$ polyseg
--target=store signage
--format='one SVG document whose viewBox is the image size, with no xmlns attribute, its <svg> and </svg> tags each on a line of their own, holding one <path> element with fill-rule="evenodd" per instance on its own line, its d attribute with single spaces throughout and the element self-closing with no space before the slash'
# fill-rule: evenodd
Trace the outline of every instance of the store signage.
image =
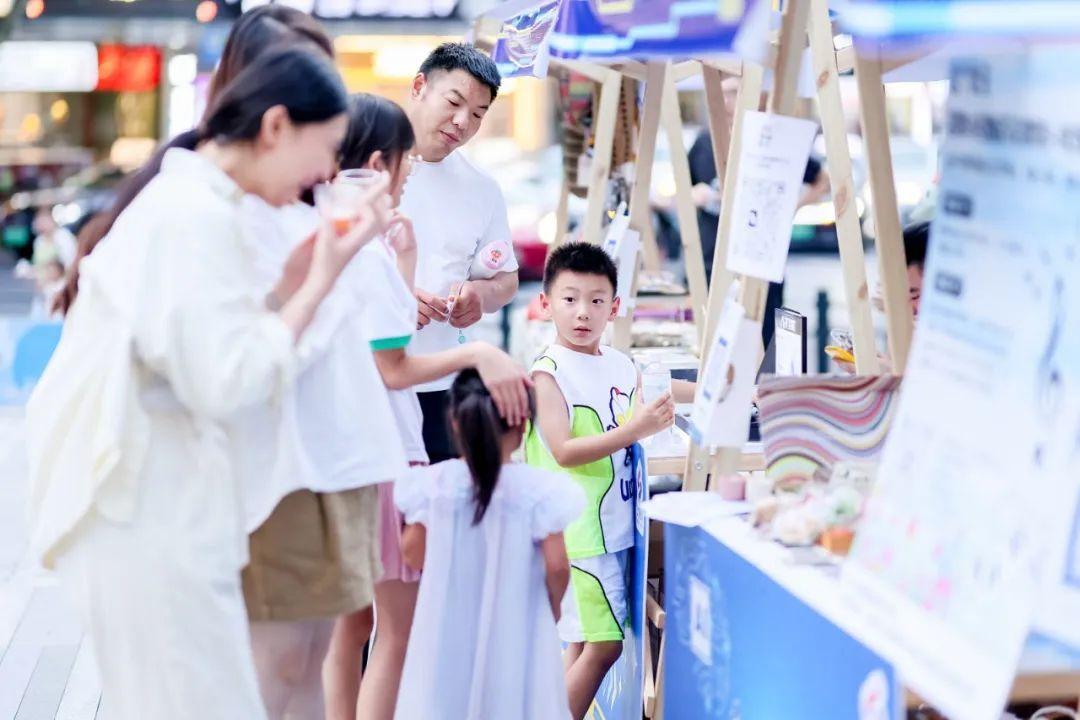
<svg viewBox="0 0 1080 720">
<path fill-rule="evenodd" d="M 93 90 L 98 82 L 98 67 L 97 48 L 90 42 L 15 42 L 0 42 L 0 92 L 83 92 Z"/>
<path fill-rule="evenodd" d="M 440 18 L 452 15 L 457 5 L 457 0 L 288 0 L 287 4 L 322 19 L 347 19 L 371 17 L 429 18 Z M 239 4 L 244 12 L 257 6 L 269 4 L 270 0 L 224 0 L 231 5 Z"/>
<path fill-rule="evenodd" d="M 551 51 L 554 56 L 565 58 L 615 59 L 622 57 L 690 57 L 730 52 L 742 21 L 755 5 L 768 0 L 563 0 L 563 6 L 550 39 Z"/>
<path fill-rule="evenodd" d="M 147 92 L 158 88 L 161 76 L 161 52 L 157 47 L 147 46 L 101 45 L 98 49 L 98 81 L 96 89 L 100 91 L 125 92 Z"/>
<path fill-rule="evenodd" d="M 102 17 L 139 18 L 186 18 L 195 19 L 199 0 L 145 0 L 129 1 L 107 0 L 45 0 L 40 19 L 67 17 Z"/>
</svg>

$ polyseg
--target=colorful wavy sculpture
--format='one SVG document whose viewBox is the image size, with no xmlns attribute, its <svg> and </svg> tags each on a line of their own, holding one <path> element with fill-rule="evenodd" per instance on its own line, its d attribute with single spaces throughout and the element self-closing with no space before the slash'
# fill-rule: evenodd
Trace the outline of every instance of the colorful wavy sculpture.
<svg viewBox="0 0 1080 720">
<path fill-rule="evenodd" d="M 893 376 L 824 378 L 812 377 L 763 377 L 759 390 L 758 406 L 767 475 L 776 482 L 804 481 L 812 479 L 827 480 L 837 461 L 873 462 L 880 456 L 895 409 L 901 378 Z"/>
</svg>

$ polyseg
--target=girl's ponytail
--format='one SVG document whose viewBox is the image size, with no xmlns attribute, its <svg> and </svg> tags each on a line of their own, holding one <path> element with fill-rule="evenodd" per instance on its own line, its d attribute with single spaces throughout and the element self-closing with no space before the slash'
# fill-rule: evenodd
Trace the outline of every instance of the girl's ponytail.
<svg viewBox="0 0 1080 720">
<path fill-rule="evenodd" d="M 466 369 L 460 373 L 450 390 L 449 401 L 449 413 L 458 450 L 469 467 L 473 479 L 475 505 L 474 524 L 478 524 L 483 518 L 494 494 L 502 464 L 502 437 L 508 429 L 500 416 L 492 398 L 476 370 Z"/>
</svg>

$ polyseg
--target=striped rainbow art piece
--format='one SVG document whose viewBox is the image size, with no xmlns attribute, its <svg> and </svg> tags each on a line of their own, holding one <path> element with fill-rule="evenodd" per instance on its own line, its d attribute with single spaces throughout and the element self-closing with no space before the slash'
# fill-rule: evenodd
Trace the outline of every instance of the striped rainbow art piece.
<svg viewBox="0 0 1080 720">
<path fill-rule="evenodd" d="M 767 474 L 775 483 L 812 480 L 828 480 L 836 463 L 841 461 L 876 462 L 882 450 L 896 405 L 901 378 L 894 376 L 868 377 L 764 377 L 759 387 L 759 415 Z"/>
</svg>

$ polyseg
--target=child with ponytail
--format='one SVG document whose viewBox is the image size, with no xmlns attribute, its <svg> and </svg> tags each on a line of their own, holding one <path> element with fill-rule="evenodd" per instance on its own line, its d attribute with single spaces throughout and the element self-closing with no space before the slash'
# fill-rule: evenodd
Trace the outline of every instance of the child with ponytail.
<svg viewBox="0 0 1080 720">
<path fill-rule="evenodd" d="M 449 420 L 461 458 L 414 470 L 395 485 L 395 501 L 406 520 L 402 549 L 407 563 L 423 571 L 396 710 L 396 718 L 519 718 L 523 720 L 569 719 L 556 622 L 569 579 L 569 567 L 562 532 L 584 508 L 584 492 L 566 476 L 511 462 L 511 454 L 521 445 L 523 428 L 509 426 L 501 417 L 491 395 L 475 370 L 465 370 L 457 377 L 449 393 Z"/>
</svg>

